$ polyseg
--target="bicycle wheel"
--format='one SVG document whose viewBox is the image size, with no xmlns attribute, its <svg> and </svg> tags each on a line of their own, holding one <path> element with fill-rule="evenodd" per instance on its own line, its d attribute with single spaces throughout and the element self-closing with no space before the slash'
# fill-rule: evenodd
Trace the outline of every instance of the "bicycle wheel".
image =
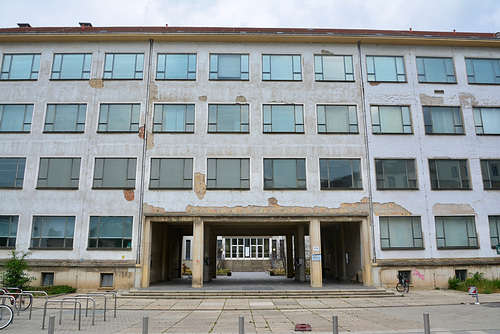
<svg viewBox="0 0 500 334">
<path fill-rule="evenodd" d="M 28 296 L 17 295 L 15 298 L 15 302 L 14 304 L 16 309 L 20 309 L 20 311 L 23 311 L 29 308 L 32 302 L 32 298 L 31 298 Z"/>
<path fill-rule="evenodd" d="M 13 312 L 13 311 L 9 306 L 0 304 L 0 330 L 5 328 L 6 327 L 12 322 L 14 313 Z"/>
<path fill-rule="evenodd" d="M 404 289 L 407 294 L 409 291 L 409 283 L 407 282 L 405 282 L 405 287 L 404 288 L 406 289 Z"/>
<path fill-rule="evenodd" d="M 405 287 L 404 284 L 400 283 L 399 282 L 396 286 L 396 290 L 399 292 L 401 292 L 405 291 Z"/>
</svg>

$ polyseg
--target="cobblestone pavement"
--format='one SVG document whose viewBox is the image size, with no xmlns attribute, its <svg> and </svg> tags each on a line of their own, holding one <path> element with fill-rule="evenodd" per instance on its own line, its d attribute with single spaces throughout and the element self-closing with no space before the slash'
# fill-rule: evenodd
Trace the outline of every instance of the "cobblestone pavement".
<svg viewBox="0 0 500 334">
<path fill-rule="evenodd" d="M 55 333 L 71 334 L 76 333 L 123 334 L 142 333 L 142 318 L 147 315 L 149 322 L 149 334 L 164 333 L 238 333 L 239 316 L 244 316 L 245 333 L 298 333 L 294 331 L 295 324 L 306 323 L 311 325 L 313 333 L 332 333 L 332 315 L 338 315 L 340 333 L 423 333 L 423 313 L 429 313 L 432 332 L 442 334 L 500 334 L 500 294 L 480 295 L 480 305 L 474 305 L 475 299 L 462 292 L 442 290 L 416 290 L 403 297 L 339 298 L 291 298 L 269 299 L 143 299 L 121 298 L 117 300 L 117 317 L 113 319 L 113 311 L 108 310 L 106 322 L 103 321 L 103 299 L 97 300 L 96 325 L 91 324 L 91 312 L 87 318 L 83 312 L 81 332 L 77 330 L 78 322 L 73 320 L 73 311 L 70 306 L 65 306 L 61 325 L 59 325 L 59 308 L 53 303 L 47 313 L 56 316 Z M 46 320 L 46 327 L 42 331 L 43 299 L 36 299 L 31 320 L 28 311 L 21 312 L 20 317 L 16 315 L 12 324 L 1 333 L 47 333 L 48 316 Z M 108 309 L 112 307 L 108 300 Z"/>
</svg>

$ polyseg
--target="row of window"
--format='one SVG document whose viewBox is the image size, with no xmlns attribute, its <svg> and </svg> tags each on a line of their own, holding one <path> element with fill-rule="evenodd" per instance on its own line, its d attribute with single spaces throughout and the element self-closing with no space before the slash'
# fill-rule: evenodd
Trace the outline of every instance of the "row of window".
<svg viewBox="0 0 500 334">
<path fill-rule="evenodd" d="M 154 104 L 153 133 L 194 133 L 195 111 L 195 104 Z M 249 133 L 249 104 L 208 104 L 208 133 Z M 305 123 L 302 104 L 264 104 L 262 108 L 263 116 L 263 133 L 304 133 Z M 84 133 L 87 104 L 47 104 L 44 128 L 44 133 Z M 139 132 L 140 114 L 140 104 L 100 104 L 97 132 L 130 132 L 135 133 Z M 325 105 L 321 104 L 316 106 L 317 114 L 317 133 L 336 133 L 340 134 L 359 133 L 358 126 L 357 108 L 353 105 Z M 412 134 L 413 130 L 409 106 L 393 106 L 371 105 L 372 130 L 373 134 Z M 463 117 L 459 106 L 422 106 L 426 134 L 464 134 Z M 30 132 L 34 104 L 0 104 L 0 132 Z M 500 107 L 473 107 L 473 114 L 477 134 L 495 135 L 500 134 Z"/>
<path fill-rule="evenodd" d="M 300 54 L 262 54 L 262 81 L 302 81 L 302 62 Z M 157 57 L 156 80 L 196 80 L 197 54 L 158 53 Z M 250 77 L 249 54 L 209 54 L 209 80 L 239 80 L 248 81 Z M 144 71 L 144 53 L 105 53 L 103 79 L 143 80 Z M 54 53 L 50 80 L 90 80 L 92 53 Z M 316 81 L 354 81 L 353 55 L 314 55 L 314 72 Z M 407 82 L 404 56 L 366 56 L 367 80 L 371 82 Z M 41 53 L 32 54 L 4 54 L 1 69 L 0 80 L 38 80 Z M 416 57 L 418 81 L 422 83 L 457 83 L 452 57 Z M 500 59 L 474 58 L 464 58 L 469 84 L 500 84 Z"/>
<path fill-rule="evenodd" d="M 207 158 L 207 189 L 250 189 L 250 158 Z M 193 189 L 193 158 L 151 158 L 150 180 L 149 189 Z M 136 158 L 95 158 L 93 189 L 135 189 Z M 79 181 L 81 158 L 55 158 L 43 157 L 40 162 L 36 189 L 78 189 Z M 264 174 L 264 190 L 285 189 L 306 189 L 306 159 L 265 159 L 263 160 Z M 415 159 L 375 159 L 376 185 L 378 190 L 395 189 L 393 190 L 418 189 L 416 165 Z M 361 159 L 319 159 L 321 189 L 363 189 L 361 173 Z M 429 159 L 431 190 L 471 190 L 471 185 L 467 159 Z M 23 187 L 26 158 L 0 158 L 0 188 L 18 189 Z M 480 160 L 484 190 L 500 190 L 500 160 Z"/>
<path fill-rule="evenodd" d="M 133 217 L 129 216 L 91 216 L 89 224 L 88 245 L 88 249 L 127 249 L 131 248 L 132 236 L 132 227 Z M 30 248 L 68 249 L 72 249 L 73 245 L 75 225 L 75 216 L 34 216 L 31 232 Z M 6 247 L 11 248 L 15 247 L 18 227 L 18 216 L 0 216 L 0 247 L 4 248 Z"/>
<path fill-rule="evenodd" d="M 132 217 L 100 216 L 90 216 L 88 243 L 88 249 L 131 249 L 132 235 Z M 32 226 L 30 248 L 41 249 L 72 249 L 73 245 L 75 225 L 75 216 L 34 216 Z M 381 250 L 400 249 L 424 249 L 423 236 L 420 217 L 416 216 L 392 216 L 388 217 L 379 217 Z M 473 216 L 436 216 L 435 221 L 437 249 L 479 248 L 478 238 L 476 233 L 475 220 Z M 244 251 L 248 252 L 248 256 L 261 258 L 269 256 L 269 239 L 257 238 L 246 239 L 244 244 L 243 238 L 228 238 L 226 241 L 225 254 L 227 258 L 236 258 L 243 257 Z M 18 216 L 0 216 L 0 248 L 15 248 L 18 228 Z M 490 240 L 492 249 L 500 242 L 500 216 L 489 216 Z"/>
</svg>

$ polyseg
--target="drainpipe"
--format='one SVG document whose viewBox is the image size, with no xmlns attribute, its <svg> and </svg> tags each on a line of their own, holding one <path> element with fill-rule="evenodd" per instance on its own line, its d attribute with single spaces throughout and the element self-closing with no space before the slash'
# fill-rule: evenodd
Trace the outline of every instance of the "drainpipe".
<svg viewBox="0 0 500 334">
<path fill-rule="evenodd" d="M 364 84 L 364 78 L 363 65 L 361 51 L 361 41 L 357 42 L 358 55 L 358 59 L 360 71 L 361 79 L 360 77 L 361 89 L 361 111 L 364 124 L 363 128 L 364 140 L 365 152 L 367 171 L 368 192 L 369 202 L 370 231 L 371 235 L 372 249 L 372 263 L 376 263 L 377 259 L 376 256 L 374 219 L 373 200 L 372 179 L 370 154 L 369 149 L 368 134 L 366 104 Z"/>
<path fill-rule="evenodd" d="M 150 38 L 149 43 L 149 54 L 147 66 L 147 86 L 146 97 L 145 110 L 144 133 L 142 159 L 141 173 L 140 176 L 140 198 L 138 234 L 137 241 L 138 239 L 137 245 L 136 264 L 140 264 L 141 250 L 141 243 L 143 223 L 143 215 L 145 178 L 146 156 L 147 151 L 148 131 L 148 123 L 150 108 L 150 94 L 151 76 L 151 72 L 153 57 L 153 50 L 154 40 Z"/>
</svg>

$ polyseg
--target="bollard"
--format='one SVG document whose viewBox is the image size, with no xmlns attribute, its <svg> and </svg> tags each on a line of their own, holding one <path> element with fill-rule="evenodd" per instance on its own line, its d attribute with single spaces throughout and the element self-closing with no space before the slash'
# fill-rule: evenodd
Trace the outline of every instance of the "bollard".
<svg viewBox="0 0 500 334">
<path fill-rule="evenodd" d="M 142 334 L 148 334 L 148 322 L 149 318 L 148 316 L 144 316 L 143 319 L 143 321 Z"/>
<path fill-rule="evenodd" d="M 54 334 L 55 324 L 55 315 L 51 315 L 49 316 L 48 329 L 48 334 Z"/>
<path fill-rule="evenodd" d="M 239 316 L 239 334 L 244 334 L 244 316 Z"/>
<path fill-rule="evenodd" d="M 333 325 L 333 334 L 338 334 L 338 316 L 334 315 L 333 317 L 332 315 Z"/>
<path fill-rule="evenodd" d="M 424 313 L 423 315 L 424 319 L 424 333 L 426 334 L 430 334 L 430 326 L 429 315 L 428 313 Z"/>
</svg>

